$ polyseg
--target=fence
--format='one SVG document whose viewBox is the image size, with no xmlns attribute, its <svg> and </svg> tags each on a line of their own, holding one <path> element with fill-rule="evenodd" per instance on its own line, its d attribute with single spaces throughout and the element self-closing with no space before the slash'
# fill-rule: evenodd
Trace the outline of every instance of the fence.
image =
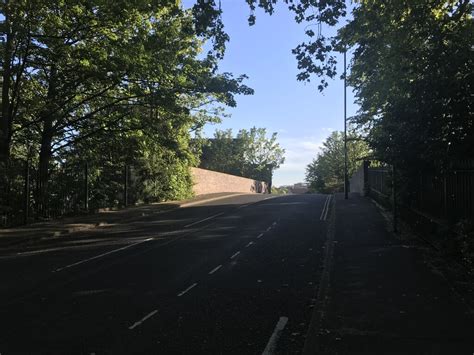
<svg viewBox="0 0 474 355">
<path fill-rule="evenodd" d="M 0 227 L 12 226 L 24 224 L 34 221 L 51 219 L 63 216 L 82 214 L 104 208 L 122 207 L 142 202 L 153 202 L 176 197 L 166 177 L 176 178 L 171 171 L 167 177 L 164 173 L 152 174 L 132 165 L 109 162 L 104 162 L 100 166 L 87 163 L 62 163 L 55 161 L 50 167 L 47 185 L 47 196 L 42 197 L 38 169 L 32 164 L 27 164 L 24 160 L 10 161 L 7 171 L 7 178 L 8 186 L 2 190 L 2 196 L 6 195 L 5 204 L 0 204 Z M 206 193 L 229 192 L 258 193 L 268 193 L 268 186 L 265 182 L 197 168 L 191 168 L 191 175 L 194 181 L 193 192 L 197 195 Z"/>
<path fill-rule="evenodd" d="M 103 208 L 123 206 L 136 203 L 138 199 L 138 180 L 132 165 L 117 165 L 91 166 L 87 163 L 79 164 L 57 164 L 51 167 L 47 184 L 48 186 L 46 201 L 42 201 L 40 194 L 39 172 L 35 167 L 23 161 L 10 161 L 7 171 L 7 185 L 4 191 L 6 195 L 6 206 L 0 206 L 0 226 L 11 226 L 23 224 L 36 220 L 55 218 L 68 215 L 85 213 Z"/>
<path fill-rule="evenodd" d="M 380 167 L 376 168 L 368 168 L 368 181 L 371 191 L 375 191 L 379 194 L 383 195 L 383 196 L 388 198 L 392 193 L 392 176 L 391 169 L 384 167 Z"/>
<path fill-rule="evenodd" d="M 446 220 L 451 222 L 463 219 L 469 219 L 474 220 L 474 160 L 462 160 L 452 164 L 450 168 L 443 172 L 433 173 L 421 172 L 415 180 L 411 182 L 407 189 L 406 186 L 399 186 L 400 190 L 407 190 L 405 195 L 401 203 L 413 210 L 430 216 L 439 219 Z M 393 178 L 391 168 L 368 168 L 368 178 L 370 189 L 388 201 L 392 193 Z"/>
</svg>

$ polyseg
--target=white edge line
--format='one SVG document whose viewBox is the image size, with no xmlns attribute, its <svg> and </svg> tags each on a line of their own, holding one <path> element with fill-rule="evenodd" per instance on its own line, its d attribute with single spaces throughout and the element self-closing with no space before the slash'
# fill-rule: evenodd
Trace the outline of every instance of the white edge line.
<svg viewBox="0 0 474 355">
<path fill-rule="evenodd" d="M 155 309 L 155 310 L 151 312 L 144 317 L 140 320 L 136 322 L 131 326 L 130 325 L 129 330 L 132 330 L 143 323 L 145 321 L 155 315 L 155 314 L 159 311 Z"/>
<path fill-rule="evenodd" d="M 242 252 L 238 251 L 237 252 L 233 254 L 230 258 L 231 259 L 235 258 L 237 256 Z"/>
<path fill-rule="evenodd" d="M 189 291 L 196 286 L 197 286 L 197 283 L 194 283 L 176 296 L 180 297 L 183 296 L 185 294 Z"/>
<path fill-rule="evenodd" d="M 218 266 L 211 270 L 208 274 L 211 275 L 217 271 L 222 267 L 222 264 Z"/>
<path fill-rule="evenodd" d="M 325 214 L 324 219 L 325 221 L 327 218 L 328 213 L 330 206 L 330 204 L 332 196 L 331 194 L 328 201 L 328 203 Z"/>
<path fill-rule="evenodd" d="M 54 270 L 51 272 L 58 272 L 87 262 L 106 256 L 116 252 L 124 250 L 129 248 L 143 243 L 151 240 L 154 238 L 149 238 L 142 241 L 136 243 L 130 244 L 120 248 L 112 250 L 102 254 L 100 254 L 90 258 L 82 260 L 78 262 L 61 267 Z"/>
<path fill-rule="evenodd" d="M 195 225 L 209 220 L 217 217 L 224 214 L 224 212 L 222 212 L 217 214 L 206 218 L 192 223 L 190 224 L 185 225 L 184 228 L 187 228 Z"/>
<path fill-rule="evenodd" d="M 288 321 L 288 317 L 280 317 L 279 321 L 278 321 L 272 334 L 262 354 L 263 355 L 269 355 L 274 354 L 276 344 L 281 333 L 285 327 Z"/>
</svg>

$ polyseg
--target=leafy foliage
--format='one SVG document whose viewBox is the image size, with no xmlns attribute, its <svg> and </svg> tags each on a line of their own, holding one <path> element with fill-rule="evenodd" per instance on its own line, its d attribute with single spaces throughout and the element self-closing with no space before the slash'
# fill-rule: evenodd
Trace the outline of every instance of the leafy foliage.
<svg viewBox="0 0 474 355">
<path fill-rule="evenodd" d="M 311 190 L 324 193 L 329 193 L 343 191 L 344 187 L 344 137 L 343 132 L 334 131 L 326 140 L 323 144 L 321 151 L 315 159 L 307 166 L 306 175 L 306 181 L 310 186 Z M 369 155 L 370 151 L 367 144 L 361 140 L 353 133 L 348 134 L 347 150 L 348 160 L 348 176 L 350 176 L 358 169 L 361 164 L 361 160 Z"/>
<path fill-rule="evenodd" d="M 418 0 L 407 1 L 362 2 L 353 12 L 354 19 L 340 31 L 341 40 L 355 48 L 352 70 L 349 81 L 354 86 L 361 109 L 353 121 L 367 131 L 367 137 L 379 160 L 394 164 L 406 174 L 411 175 L 419 170 L 445 166 L 447 161 L 457 156 L 472 156 L 474 152 L 472 143 L 474 139 L 473 102 L 474 63 L 472 53 L 474 34 L 474 23 L 470 14 L 473 6 L 466 1 L 438 1 Z"/>
<path fill-rule="evenodd" d="M 246 177 L 271 183 L 273 171 L 279 168 L 284 161 L 284 150 L 277 141 L 277 133 L 273 133 L 268 139 L 266 136 L 266 129 L 253 127 L 249 130 L 241 129 L 234 138 L 231 129 L 224 131 L 216 130 L 214 136 L 203 149 L 201 164 L 203 168 Z"/>
<path fill-rule="evenodd" d="M 202 127 L 207 121 L 216 122 L 220 113 L 217 105 L 236 106 L 235 94 L 252 94 L 252 90 L 243 84 L 245 76 L 234 78 L 231 73 L 218 73 L 218 61 L 222 56 L 226 37 L 220 35 L 214 27 L 218 21 L 216 13 L 199 16 L 196 11 L 184 10 L 176 0 L 134 1 L 119 0 L 112 2 L 94 1 L 7 1 L 1 3 L 1 13 L 5 19 L 2 29 L 6 42 L 1 48 L 2 66 L 2 115 L 0 119 L 0 168 L 5 168 L 10 160 L 17 158 L 27 159 L 38 167 L 38 188 L 35 192 L 35 204 L 46 211 L 55 186 L 50 183 L 53 170 L 61 166 L 73 164 L 80 166 L 86 161 L 101 167 L 113 165 L 114 176 L 127 164 L 135 163 L 135 172 L 140 174 L 142 190 L 135 193 L 143 199 L 157 200 L 189 196 L 192 187 L 188 169 L 196 160 L 188 148 L 190 131 Z M 116 183 L 110 178 L 91 169 L 91 184 L 99 180 L 104 191 Z M 214 38 L 216 45 L 204 58 L 200 56 L 204 42 Z M 94 187 L 93 191 L 110 201 L 116 201 L 115 193 L 103 193 Z M 5 191 L 1 191 L 0 207 L 5 205 Z"/>
</svg>

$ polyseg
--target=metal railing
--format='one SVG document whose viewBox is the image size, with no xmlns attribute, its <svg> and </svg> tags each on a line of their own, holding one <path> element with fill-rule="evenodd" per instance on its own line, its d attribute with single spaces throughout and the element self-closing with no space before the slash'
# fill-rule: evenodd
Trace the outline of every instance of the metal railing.
<svg viewBox="0 0 474 355">
<path fill-rule="evenodd" d="M 25 224 L 33 221 L 44 220 L 71 215 L 88 213 L 103 208 L 111 208 L 135 204 L 138 200 L 138 181 L 133 166 L 129 165 L 112 164 L 101 166 L 92 166 L 86 163 L 72 165 L 64 164 L 57 164 L 50 169 L 47 185 L 48 185 L 46 199 L 40 197 L 40 190 L 39 173 L 36 167 L 21 160 L 10 161 L 7 170 L 7 187 L 1 192 L 6 195 L 3 200 L 7 203 L 0 207 L 0 227 L 4 227 Z"/>
<path fill-rule="evenodd" d="M 450 168 L 442 172 L 420 172 L 417 177 L 412 180 L 406 192 L 405 201 L 401 201 L 403 205 L 436 218 L 451 221 L 455 221 L 463 219 L 469 219 L 474 220 L 474 161 L 470 160 L 461 160 L 453 163 Z M 393 179 L 391 168 L 368 168 L 368 178 L 370 189 L 383 196 L 389 201 L 392 195 Z M 399 190 L 403 190 L 403 186 L 399 186 Z"/>
</svg>

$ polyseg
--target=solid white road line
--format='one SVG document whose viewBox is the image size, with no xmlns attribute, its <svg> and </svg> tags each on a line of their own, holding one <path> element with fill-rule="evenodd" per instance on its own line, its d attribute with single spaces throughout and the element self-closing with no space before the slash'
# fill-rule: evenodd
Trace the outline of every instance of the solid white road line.
<svg viewBox="0 0 474 355">
<path fill-rule="evenodd" d="M 184 226 L 184 228 L 187 228 L 201 223 L 215 218 L 224 214 L 224 212 L 222 212 L 215 215 L 209 217 L 192 223 Z"/>
<path fill-rule="evenodd" d="M 135 243 L 116 249 L 110 251 L 102 254 L 100 254 L 90 258 L 82 260 L 78 262 L 61 267 L 52 271 L 53 272 L 57 272 L 88 262 L 117 252 L 133 247 L 151 240 L 153 240 L 153 238 L 149 238 L 142 241 Z"/>
<path fill-rule="evenodd" d="M 195 283 L 193 284 L 177 295 L 179 297 L 183 296 L 185 294 L 189 291 L 196 286 L 197 286 L 197 283 Z"/>
<path fill-rule="evenodd" d="M 131 326 L 127 329 L 132 330 L 143 323 L 145 321 L 155 315 L 158 311 L 159 310 L 154 310 L 148 314 L 140 320 L 136 322 Z"/>
<path fill-rule="evenodd" d="M 257 238 L 258 239 L 259 239 L 265 234 L 262 233 L 258 235 Z"/>
<path fill-rule="evenodd" d="M 330 206 L 332 195 L 330 195 L 329 198 L 328 203 L 324 217 L 324 220 L 328 219 L 327 218 L 328 213 Z"/>
<path fill-rule="evenodd" d="M 222 264 L 216 267 L 207 274 L 211 275 L 217 271 L 222 267 Z"/>
<path fill-rule="evenodd" d="M 246 249 L 247 248 L 254 244 L 254 242 L 250 241 L 252 242 L 250 242 L 246 245 Z"/>
<path fill-rule="evenodd" d="M 279 321 L 278 321 L 272 334 L 262 354 L 263 355 L 269 355 L 274 354 L 275 350 L 276 344 L 280 336 L 288 321 L 288 317 L 280 317 Z"/>
<path fill-rule="evenodd" d="M 320 220 L 324 220 L 323 219 L 326 209 L 328 206 L 329 198 L 330 196 L 331 195 L 327 196 L 324 204 L 323 209 L 320 216 Z"/>
<path fill-rule="evenodd" d="M 238 256 L 241 252 L 239 251 L 235 253 L 229 258 L 232 259 Z"/>
</svg>

